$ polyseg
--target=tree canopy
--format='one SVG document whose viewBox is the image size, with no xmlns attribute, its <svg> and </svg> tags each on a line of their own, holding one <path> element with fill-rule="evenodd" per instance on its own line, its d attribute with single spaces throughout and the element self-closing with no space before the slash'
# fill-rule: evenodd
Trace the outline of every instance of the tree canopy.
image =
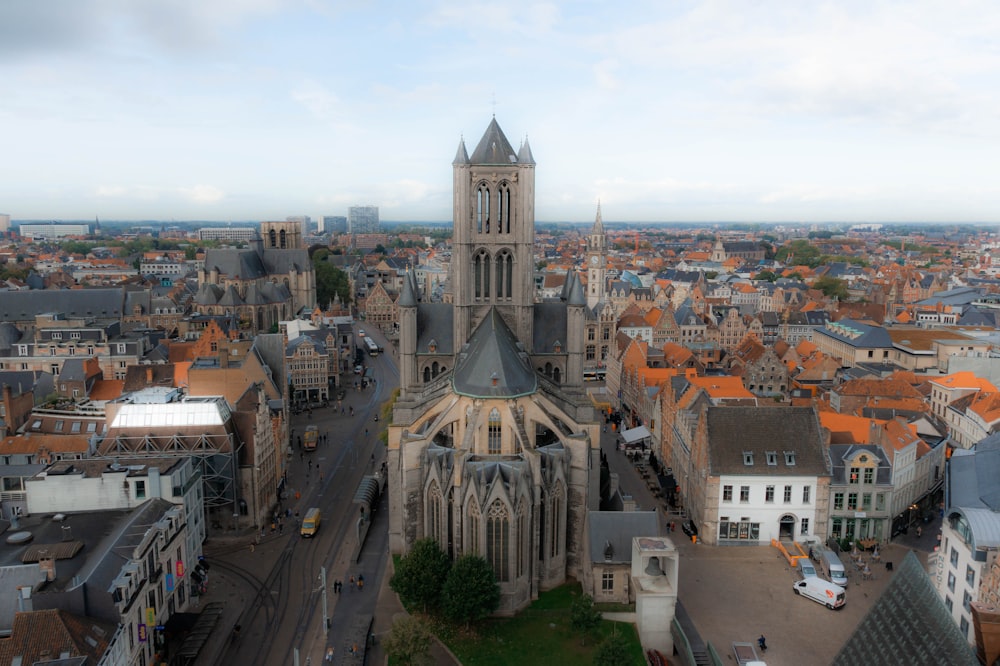
<svg viewBox="0 0 1000 666">
<path fill-rule="evenodd" d="M 814 281 L 813 288 L 821 290 L 827 297 L 835 297 L 841 300 L 845 300 L 848 296 L 847 282 L 841 279 L 827 276 L 822 276 Z"/>
<path fill-rule="evenodd" d="M 455 562 L 445 582 L 442 592 L 442 603 L 445 616 L 453 622 L 464 622 L 466 626 L 483 619 L 498 609 L 500 601 L 500 590 L 491 567 L 482 557 L 475 555 L 464 555 Z"/>
<path fill-rule="evenodd" d="M 595 607 L 593 598 L 590 595 L 584 594 L 575 599 L 571 607 L 571 615 L 570 620 L 572 628 L 582 634 L 581 644 L 585 641 L 586 637 L 594 632 L 599 625 L 602 618 L 601 612 Z"/>
<path fill-rule="evenodd" d="M 594 655 L 593 664 L 596 666 L 619 666 L 623 664 L 629 663 L 628 644 L 624 637 L 617 634 L 614 634 L 603 641 L 598 647 Z"/>
<path fill-rule="evenodd" d="M 450 559 L 434 539 L 427 538 L 416 541 L 408 554 L 400 559 L 395 573 L 390 581 L 390 588 L 399 595 L 405 606 L 421 606 L 424 612 L 438 608 L 444 583 L 451 568 Z"/>
<path fill-rule="evenodd" d="M 432 663 L 429 653 L 432 638 L 431 634 L 422 620 L 411 616 L 407 616 L 398 619 L 394 622 L 390 631 L 382 640 L 382 646 L 386 653 L 394 663 L 406 666 L 424 666 Z"/>
<path fill-rule="evenodd" d="M 350 289 L 348 277 L 343 271 L 324 259 L 330 252 L 324 248 L 315 252 L 312 257 L 315 272 L 317 301 L 321 307 L 326 307 L 334 298 L 334 294 L 339 294 L 341 299 L 345 303 L 350 303 Z"/>
</svg>

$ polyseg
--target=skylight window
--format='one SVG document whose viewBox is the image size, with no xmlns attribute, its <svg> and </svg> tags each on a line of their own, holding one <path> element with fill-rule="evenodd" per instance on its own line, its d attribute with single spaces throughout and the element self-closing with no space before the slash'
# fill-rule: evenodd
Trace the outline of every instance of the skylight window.
<svg viewBox="0 0 1000 666">
<path fill-rule="evenodd" d="M 744 451 L 743 454 L 744 465 L 751 466 L 754 464 L 753 453 L 748 451 Z"/>
</svg>

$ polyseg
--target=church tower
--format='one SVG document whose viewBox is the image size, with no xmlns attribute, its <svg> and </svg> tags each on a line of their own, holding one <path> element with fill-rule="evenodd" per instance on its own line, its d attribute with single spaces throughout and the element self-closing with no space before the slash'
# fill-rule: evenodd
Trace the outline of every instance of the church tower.
<svg viewBox="0 0 1000 666">
<path fill-rule="evenodd" d="M 586 260 L 588 275 L 587 298 L 587 306 L 592 309 L 605 298 L 607 254 L 607 237 L 603 226 L 600 203 L 598 203 L 596 218 L 592 229 L 587 238 L 587 247 Z"/>
<path fill-rule="evenodd" d="M 494 118 L 470 157 L 462 140 L 453 162 L 454 206 L 450 303 L 422 298 L 413 272 L 406 275 L 398 300 L 400 391 L 387 432 L 387 485 L 389 496 L 389 548 L 393 554 L 405 554 L 419 538 L 433 538 L 452 559 L 471 553 L 483 556 L 492 568 L 501 591 L 500 614 L 511 614 L 527 606 L 542 591 L 562 584 L 569 578 L 582 579 L 589 568 L 586 513 L 599 507 L 600 469 L 600 428 L 593 405 L 582 386 L 588 311 L 583 281 L 575 271 L 569 271 L 561 296 L 534 301 L 534 160 L 526 140 L 515 152 Z"/>
<path fill-rule="evenodd" d="M 461 140 L 453 166 L 454 186 L 452 279 L 455 310 L 453 325 L 455 341 L 467 340 L 472 332 L 494 306 L 525 348 L 532 349 L 532 308 L 534 297 L 533 269 L 534 215 L 534 162 L 527 140 L 516 153 L 494 118 L 470 158 Z"/>
<path fill-rule="evenodd" d="M 303 221 L 285 221 L 283 222 L 261 222 L 261 238 L 265 249 L 303 249 L 302 231 Z"/>
</svg>

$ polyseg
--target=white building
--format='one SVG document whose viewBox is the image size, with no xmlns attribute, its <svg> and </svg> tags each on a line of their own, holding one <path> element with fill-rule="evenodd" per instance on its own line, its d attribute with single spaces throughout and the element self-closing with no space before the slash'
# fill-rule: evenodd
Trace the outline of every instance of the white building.
<svg viewBox="0 0 1000 666">
<path fill-rule="evenodd" d="M 941 532 L 940 549 L 929 562 L 932 576 L 938 592 L 966 640 L 973 644 L 975 640 L 972 625 L 971 603 L 983 599 L 995 599 L 1000 590 L 984 588 L 984 577 L 1000 552 L 1000 433 L 981 441 L 972 450 L 956 449 L 949 462 L 946 474 L 946 508 Z"/>
</svg>

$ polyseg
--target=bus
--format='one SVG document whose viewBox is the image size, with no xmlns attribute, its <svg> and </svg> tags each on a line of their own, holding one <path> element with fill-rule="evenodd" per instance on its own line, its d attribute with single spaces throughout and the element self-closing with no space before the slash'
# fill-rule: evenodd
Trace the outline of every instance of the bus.
<svg viewBox="0 0 1000 666">
<path fill-rule="evenodd" d="M 303 451 L 315 451 L 317 447 L 318 435 L 318 428 L 314 424 L 307 427 L 303 437 Z"/>
<path fill-rule="evenodd" d="M 373 357 L 377 357 L 379 353 L 380 349 L 376 342 L 369 337 L 362 338 L 363 339 L 367 349 L 369 356 Z"/>
</svg>

